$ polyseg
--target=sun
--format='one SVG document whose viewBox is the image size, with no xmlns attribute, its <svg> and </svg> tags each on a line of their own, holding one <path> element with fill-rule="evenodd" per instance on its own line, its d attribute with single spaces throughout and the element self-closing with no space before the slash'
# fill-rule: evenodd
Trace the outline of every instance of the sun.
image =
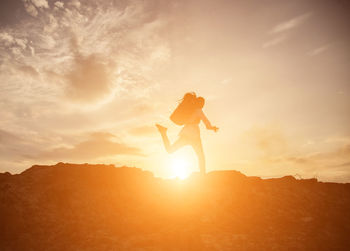
<svg viewBox="0 0 350 251">
<path fill-rule="evenodd" d="M 174 176 L 174 178 L 185 179 L 190 175 L 189 164 L 189 163 L 185 158 L 181 157 L 173 157 L 171 163 L 172 172 Z"/>
</svg>

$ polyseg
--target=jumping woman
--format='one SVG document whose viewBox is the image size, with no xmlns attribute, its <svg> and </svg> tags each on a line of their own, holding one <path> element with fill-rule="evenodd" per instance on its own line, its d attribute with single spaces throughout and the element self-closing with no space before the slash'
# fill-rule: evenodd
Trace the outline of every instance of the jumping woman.
<svg viewBox="0 0 350 251">
<path fill-rule="evenodd" d="M 205 158 L 201 141 L 199 124 L 202 120 L 207 129 L 217 132 L 218 128 L 216 126 L 212 126 L 210 122 L 202 111 L 205 101 L 203 97 L 198 97 L 193 93 L 186 93 L 182 101 L 178 107 L 170 117 L 172 121 L 179 125 L 184 125 L 180 132 L 177 140 L 171 145 L 167 133 L 167 128 L 157 124 L 156 125 L 161 135 L 165 148 L 168 153 L 172 153 L 176 151 L 182 147 L 187 145 L 191 145 L 195 152 L 198 158 L 199 168 L 201 173 L 205 175 Z"/>
</svg>

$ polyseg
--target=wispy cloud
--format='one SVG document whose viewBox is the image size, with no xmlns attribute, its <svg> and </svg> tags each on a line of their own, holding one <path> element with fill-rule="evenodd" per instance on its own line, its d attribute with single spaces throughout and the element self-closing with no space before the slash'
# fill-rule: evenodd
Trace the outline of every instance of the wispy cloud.
<svg viewBox="0 0 350 251">
<path fill-rule="evenodd" d="M 294 172 L 290 174 L 298 173 L 303 177 L 312 177 L 316 175 L 324 180 L 343 181 L 344 177 L 335 175 L 331 177 L 330 173 L 335 170 L 340 173 L 349 175 L 348 169 L 350 161 L 350 143 L 349 139 L 345 138 L 337 144 L 325 148 L 325 149 L 317 151 L 310 149 L 309 150 L 303 149 L 290 138 L 277 126 L 256 126 L 247 131 L 242 136 L 241 149 L 247 148 L 249 153 L 246 159 L 250 159 L 250 163 L 260 168 L 267 168 L 271 173 L 278 172 Z"/>
<path fill-rule="evenodd" d="M 60 8 L 64 8 L 64 3 L 61 1 L 56 1 L 54 4 L 55 7 Z"/>
<path fill-rule="evenodd" d="M 113 63 L 108 62 L 107 58 L 102 58 L 97 55 L 93 54 L 85 57 L 78 52 L 76 47 L 75 51 L 72 69 L 64 75 L 67 85 L 66 92 L 67 96 L 79 101 L 85 101 L 90 102 L 95 100 L 100 99 L 111 93 L 112 86 Z"/>
<path fill-rule="evenodd" d="M 10 141 L 15 141 L 19 140 L 19 137 L 16 135 L 4 130 L 0 129 L 0 144 L 8 144 L 12 142 Z"/>
<path fill-rule="evenodd" d="M 153 126 L 146 125 L 144 126 L 134 127 L 128 131 L 129 133 L 135 136 L 148 136 L 153 135 L 157 133 L 156 128 Z"/>
<path fill-rule="evenodd" d="M 7 160 L 15 162 L 19 161 L 23 161 L 24 159 L 28 159 L 28 155 L 29 156 L 36 153 L 39 149 L 38 144 L 37 146 L 35 141 L 37 141 L 25 136 L 34 136 L 32 135 L 20 135 L 16 132 L 11 132 L 4 130 L 0 129 L 0 152 L 1 160 Z"/>
<path fill-rule="evenodd" d="M 142 154 L 140 149 L 133 147 L 129 146 L 126 144 L 115 141 L 115 137 L 113 134 L 102 132 L 97 133 L 92 133 L 88 139 L 70 147 L 59 147 L 43 153 L 38 156 L 37 159 L 62 160 L 71 160 L 75 161 L 78 160 L 82 161 L 87 160 L 93 160 L 98 158 L 119 155 L 134 155 L 141 156 Z"/>
<path fill-rule="evenodd" d="M 25 9 L 29 15 L 33 16 L 34 17 L 38 16 L 39 12 L 39 10 L 46 9 L 50 8 L 47 0 L 22 0 L 24 4 Z"/>
<path fill-rule="evenodd" d="M 38 71 L 34 68 L 32 66 L 26 65 L 20 65 L 18 68 L 20 71 L 32 77 L 38 77 L 39 75 Z"/>
<path fill-rule="evenodd" d="M 308 55 L 313 56 L 319 55 L 320 54 L 327 50 L 329 47 L 328 43 L 327 45 L 324 45 L 320 47 L 314 49 L 308 52 Z"/>
<path fill-rule="evenodd" d="M 286 32 L 299 26 L 303 24 L 312 14 L 311 12 L 298 16 L 293 18 L 289 20 L 276 25 L 269 33 L 270 36 L 272 36 L 267 42 L 263 43 L 262 48 L 267 48 L 278 45 L 287 40 L 288 36 L 287 36 Z"/>
<path fill-rule="evenodd" d="M 130 1 L 124 7 L 112 8 L 102 6 L 92 9 L 88 3 L 81 5 L 79 1 L 72 1 L 65 3 L 59 1 L 55 2 L 56 9 L 50 9 L 47 0 L 27 0 L 23 2 L 35 17 L 40 10 L 42 14 L 35 19 L 23 20 L 23 24 L 15 30 L 9 29 L 1 31 L 0 36 L 0 49 L 1 61 L 5 63 L 0 70 L 3 77 L 11 74 L 14 64 L 17 69 L 23 69 L 26 75 L 30 65 L 32 73 L 37 72 L 42 78 L 37 80 L 36 84 L 44 86 L 47 81 L 61 89 L 72 100 L 77 100 L 89 102 L 96 102 L 104 98 L 105 94 L 114 95 L 118 89 L 122 90 L 138 89 L 140 94 L 148 91 L 152 81 L 150 77 L 152 72 L 156 70 L 158 65 L 168 60 L 171 52 L 170 48 L 161 31 L 167 23 L 165 18 L 156 16 L 157 9 L 148 8 L 147 3 Z M 72 49 L 71 40 L 76 40 L 76 47 Z M 53 73 L 57 76 L 51 79 Z M 23 85 L 28 85 L 24 80 Z M 9 76 L 8 80 L 14 76 Z"/>
<path fill-rule="evenodd" d="M 271 33 L 279 33 L 295 28 L 300 25 L 304 23 L 312 14 L 311 12 L 298 16 L 293 18 L 287 21 L 281 23 L 275 26 L 271 31 Z"/>
<path fill-rule="evenodd" d="M 288 148 L 288 141 L 284 133 L 280 127 L 276 125 L 268 125 L 264 126 L 255 126 L 246 131 L 242 136 L 242 145 L 247 143 L 252 153 L 254 151 L 253 148 L 255 149 L 258 156 L 269 159 L 276 156 L 280 156 L 286 153 Z"/>
<path fill-rule="evenodd" d="M 264 43 L 262 47 L 265 48 L 271 47 L 277 45 L 281 43 L 287 39 L 287 36 L 286 35 L 283 35 L 275 37 L 268 41 Z"/>
<path fill-rule="evenodd" d="M 1 85 L 0 98 L 0 129 L 10 130 L 13 135 L 20 135 L 20 139 L 10 141 L 1 145 L 2 161 L 18 161 L 31 160 L 41 152 L 46 151 L 46 159 L 57 154 L 63 157 L 75 155 L 88 157 L 92 160 L 101 156 L 125 154 L 141 154 L 140 150 L 113 138 L 92 136 L 73 143 L 66 135 L 78 134 L 88 131 L 99 130 L 106 124 L 112 127 L 126 117 L 126 113 L 143 116 L 152 106 L 141 103 L 148 94 L 157 83 L 151 77 L 171 57 L 171 50 L 164 31 L 168 23 L 167 16 L 158 14 L 162 9 L 154 8 L 153 4 L 143 1 L 134 0 L 115 3 L 88 1 L 81 2 L 77 0 L 67 1 L 23 0 L 23 17 L 13 26 L 2 27 L 0 31 L 0 81 Z M 133 101 L 122 105 L 118 99 L 125 101 L 129 96 Z M 1 138 L 5 138 L 5 133 L 1 133 Z M 74 126 L 82 122 L 83 126 Z M 53 149 L 47 153 L 47 148 Z M 118 115 L 118 122 L 114 121 Z M 18 156 L 20 151 L 23 156 Z"/>
<path fill-rule="evenodd" d="M 49 8 L 48 1 L 46 0 L 31 0 L 32 3 L 38 8 Z M 26 1 L 30 1 L 28 0 L 23 0 Z"/>
</svg>

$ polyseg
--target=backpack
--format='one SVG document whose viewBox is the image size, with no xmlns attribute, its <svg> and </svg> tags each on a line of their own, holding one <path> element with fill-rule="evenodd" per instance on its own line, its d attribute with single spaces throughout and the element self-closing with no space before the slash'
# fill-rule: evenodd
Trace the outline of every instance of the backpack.
<svg viewBox="0 0 350 251">
<path fill-rule="evenodd" d="M 186 93 L 183 98 L 181 102 L 170 116 L 171 121 L 178 125 L 183 125 L 187 123 L 191 117 L 192 114 L 195 109 L 196 99 L 196 94 L 193 92 L 189 93 Z"/>
</svg>

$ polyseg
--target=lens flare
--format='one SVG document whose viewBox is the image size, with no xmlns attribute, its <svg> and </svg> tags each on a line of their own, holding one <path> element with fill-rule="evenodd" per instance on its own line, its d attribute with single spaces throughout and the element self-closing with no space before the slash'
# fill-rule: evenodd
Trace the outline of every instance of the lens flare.
<svg viewBox="0 0 350 251">
<path fill-rule="evenodd" d="M 189 166 L 189 164 L 187 160 L 183 158 L 178 157 L 172 159 L 172 164 L 171 164 L 173 175 L 174 178 L 185 179 L 190 175 Z"/>
</svg>

